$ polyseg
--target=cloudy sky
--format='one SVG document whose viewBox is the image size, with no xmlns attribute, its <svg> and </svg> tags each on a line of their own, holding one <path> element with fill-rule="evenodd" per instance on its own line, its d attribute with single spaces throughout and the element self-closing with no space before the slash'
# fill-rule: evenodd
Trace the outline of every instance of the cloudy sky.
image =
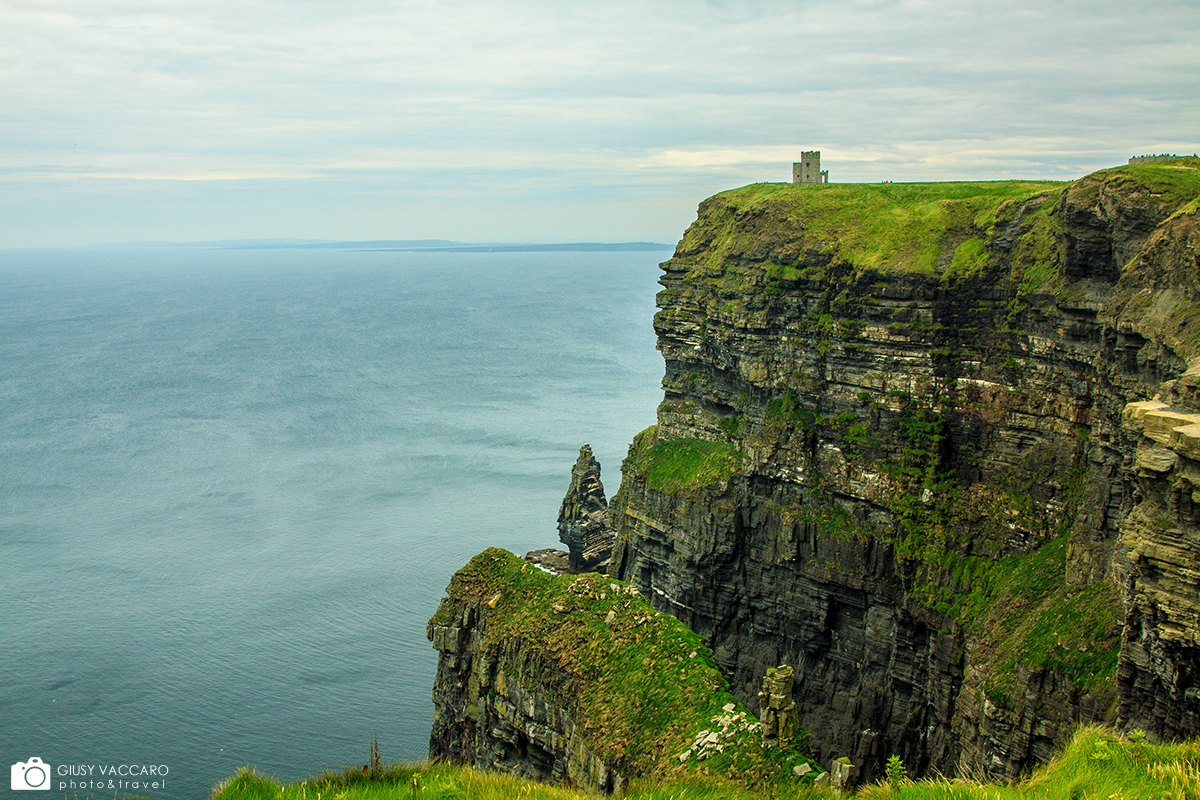
<svg viewBox="0 0 1200 800">
<path fill-rule="evenodd" d="M 532 0 L 374 0 L 0 0 L 0 248 L 123 241 L 288 237 L 321 239 L 442 238 L 470 241 L 675 241 L 694 216 L 697 202 L 716 191 L 757 181 L 790 181 L 790 165 L 803 149 L 819 149 L 833 181 L 1073 178 L 1143 153 L 1200 149 L 1200 4 L 1193 0 L 834 0 L 687 0 L 587 3 Z"/>
</svg>

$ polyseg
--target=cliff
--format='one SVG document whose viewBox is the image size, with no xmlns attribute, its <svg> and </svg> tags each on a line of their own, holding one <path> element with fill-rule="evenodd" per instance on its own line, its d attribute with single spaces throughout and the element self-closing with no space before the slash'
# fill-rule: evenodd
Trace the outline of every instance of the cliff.
<svg viewBox="0 0 1200 800">
<path fill-rule="evenodd" d="M 635 584 L 657 609 L 677 617 L 709 643 L 737 698 L 751 704 L 768 667 L 794 666 L 796 707 L 821 762 L 848 753 L 867 781 L 878 776 L 888 755 L 899 754 L 913 773 L 966 771 L 994 778 L 1013 778 L 1053 754 L 1078 722 L 1107 721 L 1167 738 L 1200 735 L 1197 631 L 1197 468 L 1186 424 L 1146 440 L 1147 418 L 1200 409 L 1195 371 L 1200 340 L 1199 167 L 1195 159 L 1108 169 L 1069 184 L 1021 182 L 798 186 L 761 183 L 707 199 L 664 270 L 655 327 L 666 367 L 657 425 L 635 438 L 607 514 L 617 537 L 609 574 Z"/>
<path fill-rule="evenodd" d="M 598 574 L 554 575 L 540 570 L 506 551 L 493 548 L 482 553 L 455 574 L 426 634 L 440 653 L 434 695 L 435 716 L 430 745 L 430 757 L 598 791 L 619 792 L 631 778 L 696 769 L 778 785 L 812 781 L 817 774 L 794 737 L 794 746 L 763 749 L 756 725 L 731 694 L 707 647 L 678 621 L 651 608 L 634 588 Z M 800 766 L 806 779 L 792 773 Z"/>
</svg>

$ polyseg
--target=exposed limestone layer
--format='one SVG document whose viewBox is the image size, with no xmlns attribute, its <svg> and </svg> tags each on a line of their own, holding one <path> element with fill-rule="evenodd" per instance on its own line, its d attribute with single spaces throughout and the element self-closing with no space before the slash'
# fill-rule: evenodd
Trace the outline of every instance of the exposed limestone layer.
<svg viewBox="0 0 1200 800">
<path fill-rule="evenodd" d="M 610 569 L 708 640 L 741 701 L 751 702 L 768 667 L 795 663 L 795 701 L 819 758 L 847 753 L 869 781 L 898 753 L 913 772 L 966 770 L 997 778 L 1014 777 L 1052 754 L 1078 722 L 1120 720 L 1166 736 L 1198 735 L 1194 648 L 1184 640 L 1196 609 L 1194 519 L 1172 510 L 1170 541 L 1141 524 L 1154 494 L 1185 479 L 1196 439 L 1190 427 L 1154 416 L 1148 426 L 1161 452 L 1139 447 L 1141 432 L 1121 426 L 1125 406 L 1158 394 L 1180 410 L 1197 409 L 1197 375 L 1184 374 L 1200 343 L 1199 169 L 1191 160 L 1108 170 L 1067 185 L 754 186 L 709 198 L 664 270 L 655 325 L 667 369 L 658 425 L 635 440 L 608 515 L 618 537 Z M 727 449 L 721 468 L 696 467 L 719 446 Z M 1146 722 L 1160 702 L 1168 712 L 1159 724 Z"/>
<path fill-rule="evenodd" d="M 601 468 L 588 444 L 581 446 L 579 457 L 572 470 L 571 482 L 560 509 L 558 520 L 560 539 L 568 548 L 571 568 L 576 571 L 605 570 L 611 553 L 614 536 L 608 522 L 608 505 L 600 476 Z"/>
<path fill-rule="evenodd" d="M 1200 729 L 1200 576 L 1200 413 L 1155 401 L 1131 403 L 1125 410 L 1126 425 L 1141 435 L 1134 463 L 1137 505 L 1123 523 L 1125 557 L 1122 573 L 1129 613 L 1125 629 L 1120 670 L 1121 716 L 1127 723 L 1163 737 Z"/>
</svg>

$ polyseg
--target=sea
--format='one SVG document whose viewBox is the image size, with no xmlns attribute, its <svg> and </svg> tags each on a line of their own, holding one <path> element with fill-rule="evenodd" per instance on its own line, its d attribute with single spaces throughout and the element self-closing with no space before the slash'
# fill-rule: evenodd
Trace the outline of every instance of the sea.
<svg viewBox="0 0 1200 800">
<path fill-rule="evenodd" d="M 368 761 L 374 739 L 385 762 L 427 758 L 436 658 L 425 631 L 453 572 L 487 546 L 519 553 L 557 545 L 556 516 L 581 444 L 593 446 L 610 498 L 619 485 L 621 461 L 634 434 L 654 423 L 663 369 L 652 328 L 658 267 L 670 249 L 607 251 L 145 246 L 0 251 L 0 755 L 9 765 L 48 764 L 54 797 L 201 798 L 243 766 L 288 782 Z M 163 786 L 133 791 L 131 779 L 153 765 Z"/>
</svg>

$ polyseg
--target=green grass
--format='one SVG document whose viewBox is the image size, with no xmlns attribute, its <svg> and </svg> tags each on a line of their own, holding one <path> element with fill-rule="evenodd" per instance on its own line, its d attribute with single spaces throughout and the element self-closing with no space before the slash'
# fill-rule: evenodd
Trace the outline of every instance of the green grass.
<svg viewBox="0 0 1200 800">
<path fill-rule="evenodd" d="M 755 184 L 715 195 L 702 203 L 699 218 L 686 232 L 671 262 L 688 269 L 692 293 L 703 280 L 720 299 L 727 316 L 741 314 L 750 295 L 769 297 L 783 294 L 799 280 L 856 281 L 865 277 L 885 281 L 903 273 L 938 278 L 947 289 L 976 277 L 1005 257 L 1012 282 L 1025 294 L 1053 294 L 1064 288 L 1065 235 L 1061 207 L 1064 198 L 1077 208 L 1099 205 L 1102 195 L 1117 195 L 1162 215 L 1173 213 L 1200 195 L 1200 159 L 1184 158 L 1175 161 L 1125 166 L 1103 170 L 1074 182 L 1022 181 L 804 185 Z M 1015 234 L 1004 257 L 989 244 L 1002 235 Z"/>
<path fill-rule="evenodd" d="M 1111 582 L 1100 582 L 1087 587 L 1064 584 L 1068 536 L 1064 534 L 1030 555 L 1008 561 L 1010 579 L 996 587 L 985 637 L 978 654 L 980 662 L 991 662 L 982 688 L 993 699 L 1014 696 L 1025 688 L 1018 683 L 1018 666 L 1031 671 L 1051 670 L 1070 678 L 1076 688 L 1093 693 L 1112 686 L 1119 653 L 1122 606 L 1116 587 Z"/>
<path fill-rule="evenodd" d="M 698 488 L 729 479 L 737 473 L 741 465 L 741 455 L 735 444 L 688 438 L 659 441 L 657 426 L 652 426 L 635 437 L 628 454 L 627 466 L 646 479 L 652 489 L 671 495 L 684 491 Z M 731 428 L 732 423 L 723 426 L 727 433 L 734 435 L 741 421 Z"/>
<path fill-rule="evenodd" d="M 344 773 L 329 773 L 297 783 L 283 784 L 250 770 L 242 770 L 214 789 L 213 800 L 571 800 L 594 800 L 596 795 L 565 787 L 540 783 L 500 773 L 484 772 L 469 767 L 444 764 L 389 765 L 373 775 L 364 776 L 359 769 L 349 769 Z M 761 800 L 766 797 L 823 797 L 827 795 L 800 788 L 786 795 L 766 794 L 718 776 L 687 774 L 660 781 L 655 779 L 634 781 L 624 796 L 633 800 Z"/>
<path fill-rule="evenodd" d="M 963 277 L 968 277 L 979 273 L 987 263 L 989 256 L 986 242 L 981 238 L 973 238 L 962 242 L 955 249 L 951 264 L 943 277 L 947 281 L 957 280 Z"/>
<path fill-rule="evenodd" d="M 1164 745 L 1130 741 L 1100 727 L 1085 727 L 1079 730 L 1062 753 L 1024 780 L 1011 784 L 992 784 L 963 780 L 902 781 L 894 785 L 883 783 L 861 787 L 854 796 L 866 800 L 1200 800 L 1200 741 Z M 248 770 L 241 771 L 214 789 L 213 800 L 583 800 L 596 795 L 449 764 L 394 765 L 365 776 L 356 768 L 285 785 Z M 774 785 L 742 785 L 717 776 L 692 773 L 634 781 L 625 796 L 631 800 L 774 800 L 833 797 L 832 793 L 806 785 L 783 789 Z"/>
<path fill-rule="evenodd" d="M 1013 277 L 1022 294 L 1039 293 L 1048 293 L 1058 286 L 1065 257 L 1065 241 L 1061 216 L 1057 210 L 1065 188 L 1044 194 L 1037 202 L 1029 204 L 1030 210 L 1022 224 L 1025 233 L 1017 240 L 1013 249 Z"/>
<path fill-rule="evenodd" d="M 700 219 L 688 231 L 678 249 L 682 257 L 704 254 L 695 267 L 727 274 L 724 265 L 729 255 L 765 249 L 772 251 L 777 263 L 764 265 L 771 280 L 789 279 L 788 269 L 796 276 L 819 277 L 822 267 L 799 272 L 795 267 L 810 250 L 816 249 L 838 261 L 851 264 L 858 270 L 887 274 L 911 272 L 933 276 L 943 255 L 957 260 L 951 271 L 960 274 L 976 271 L 987 259 L 981 240 L 958 254 L 956 250 L 989 229 L 1003 210 L 1034 197 L 1061 189 L 1064 184 L 1045 181 L 999 181 L 886 184 L 833 184 L 817 186 L 778 184 L 757 184 L 722 193 L 704 202 Z M 746 222 L 757 214 L 765 221 L 758 224 Z M 729 213 L 703 213 L 725 206 Z"/>
<path fill-rule="evenodd" d="M 1200 193 L 1200 158 L 1184 157 L 1170 162 L 1154 162 L 1116 167 L 1099 171 L 1078 182 L 1078 191 L 1088 193 L 1083 196 L 1089 200 L 1094 192 L 1098 194 L 1098 185 L 1104 183 L 1126 191 L 1142 193 L 1142 202 L 1156 203 L 1165 206 L 1174 206 L 1195 199 Z M 1084 183 L 1089 180 L 1095 183 Z"/>
<path fill-rule="evenodd" d="M 1132 742 L 1100 727 L 1087 727 L 1078 731 L 1062 754 L 1027 779 L 1012 785 L 985 784 L 968 781 L 926 781 L 903 784 L 896 788 L 877 786 L 860 791 L 858 796 L 866 800 L 1200 800 L 1200 742 L 1165 745 Z"/>
</svg>

